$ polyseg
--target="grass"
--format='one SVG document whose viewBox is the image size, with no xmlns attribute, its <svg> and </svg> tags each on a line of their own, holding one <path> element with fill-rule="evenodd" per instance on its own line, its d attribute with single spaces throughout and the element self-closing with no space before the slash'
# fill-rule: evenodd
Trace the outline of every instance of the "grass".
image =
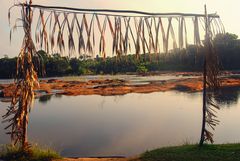
<svg viewBox="0 0 240 161">
<path fill-rule="evenodd" d="M 223 144 L 221 145 L 205 145 L 201 148 L 198 147 L 198 145 L 186 145 L 174 147 L 170 147 L 157 149 L 152 151 L 146 152 L 140 156 L 141 161 L 240 161 L 240 144 Z"/>
<path fill-rule="evenodd" d="M 240 144 L 231 144 L 211 145 L 207 145 L 207 144 L 200 148 L 196 145 L 186 145 L 171 147 L 162 148 L 146 152 L 140 156 L 137 160 L 146 161 L 240 161 Z M 8 145 L 0 146 L 0 159 L 7 161 L 50 161 L 54 159 L 61 159 L 58 153 L 52 150 L 48 149 L 42 149 L 34 145 L 31 149 L 31 153 L 26 153 L 22 152 L 19 148 Z"/>
<path fill-rule="evenodd" d="M 4 160 L 5 161 L 50 161 L 54 159 L 61 159 L 60 155 L 56 152 L 50 149 L 44 149 L 37 146 L 32 146 L 30 152 L 27 153 L 22 151 L 20 148 L 9 145 L 4 145 L 0 147 L 0 159 Z"/>
</svg>

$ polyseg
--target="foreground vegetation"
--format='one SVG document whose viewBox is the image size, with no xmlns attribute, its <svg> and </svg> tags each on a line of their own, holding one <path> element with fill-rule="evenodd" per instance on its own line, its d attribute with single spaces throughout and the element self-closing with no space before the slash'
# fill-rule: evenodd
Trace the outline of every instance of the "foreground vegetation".
<svg viewBox="0 0 240 161">
<path fill-rule="evenodd" d="M 205 145 L 201 148 L 198 147 L 198 145 L 185 145 L 181 146 L 173 147 L 162 148 L 144 153 L 141 157 L 141 161 L 240 161 L 240 144 L 224 144 L 220 145 Z"/>
<path fill-rule="evenodd" d="M 204 48 L 198 49 L 199 53 L 197 52 L 197 48 L 193 45 L 189 45 L 187 49 L 176 49 L 171 51 L 168 55 L 162 54 L 158 55 L 154 54 L 142 54 L 138 60 L 136 59 L 135 55 L 131 55 L 123 56 L 119 58 L 115 57 L 108 57 L 104 60 L 98 56 L 94 59 L 86 59 L 82 56 L 75 58 L 63 57 L 59 54 L 54 54 L 50 56 L 43 51 L 38 52 L 42 59 L 41 63 L 45 70 L 47 74 L 40 73 L 38 74 L 46 77 L 61 76 L 79 75 L 94 74 L 108 74 L 131 73 L 135 72 L 142 73 L 160 71 L 202 71 L 203 57 Z M 214 40 L 215 46 L 219 56 L 220 64 L 221 69 L 228 70 L 240 70 L 240 41 L 236 35 L 228 33 L 224 35 L 218 35 Z M 0 78 L 13 78 L 16 74 L 16 62 L 17 58 L 9 58 L 6 56 L 0 60 Z"/>
<path fill-rule="evenodd" d="M 125 159 L 131 161 L 240 161 L 240 144 L 231 144 L 211 145 L 206 144 L 201 148 L 197 145 L 185 145 L 173 147 L 167 147 L 154 150 L 146 152 L 138 158 L 132 159 Z M 56 159 L 62 159 L 59 154 L 52 150 L 47 149 L 43 150 L 43 149 L 36 147 L 32 147 L 31 154 L 23 153 L 20 149 L 9 146 L 2 146 L 0 152 L 0 159 L 8 161 L 50 161 Z"/>
<path fill-rule="evenodd" d="M 12 145 L 5 145 L 0 147 L 0 159 L 2 159 L 5 161 L 50 161 L 54 159 L 61 159 L 61 158 L 58 153 L 50 149 L 43 149 L 36 146 L 31 147 L 31 150 L 28 152 L 23 152 L 20 148 L 11 146 Z"/>
</svg>

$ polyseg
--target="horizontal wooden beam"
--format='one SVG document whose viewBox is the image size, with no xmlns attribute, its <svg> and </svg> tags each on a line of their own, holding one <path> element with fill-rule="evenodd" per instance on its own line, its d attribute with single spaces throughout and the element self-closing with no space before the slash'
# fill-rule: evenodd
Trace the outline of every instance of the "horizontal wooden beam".
<svg viewBox="0 0 240 161">
<path fill-rule="evenodd" d="M 175 12 L 169 13 L 154 13 L 141 11 L 129 10 L 122 10 L 104 9 L 94 9 L 76 8 L 69 7 L 55 6 L 54 6 L 36 5 L 30 5 L 30 7 L 35 8 L 52 10 L 65 11 L 67 10 L 71 12 L 86 12 L 95 13 L 99 13 L 102 15 L 110 15 L 114 16 L 113 13 L 135 14 L 139 15 L 152 16 L 157 16 L 162 17 L 160 16 L 172 17 L 176 16 L 193 17 L 205 17 L 205 15 L 203 14 L 184 13 Z M 215 18 L 220 18 L 220 16 L 216 14 L 208 14 L 208 17 Z M 130 17 L 133 15 L 114 15 L 117 16 L 123 16 Z M 20 5 L 29 6 L 28 4 L 18 4 Z M 107 14 L 110 13 L 112 14 Z"/>
</svg>

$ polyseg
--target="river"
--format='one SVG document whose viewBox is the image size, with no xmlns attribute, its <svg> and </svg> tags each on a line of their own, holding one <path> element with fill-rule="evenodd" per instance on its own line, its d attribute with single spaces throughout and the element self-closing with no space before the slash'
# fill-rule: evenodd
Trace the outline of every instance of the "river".
<svg viewBox="0 0 240 161">
<path fill-rule="evenodd" d="M 181 145 L 188 143 L 198 143 L 200 135 L 202 116 L 202 93 L 186 93 L 174 91 L 160 92 L 145 94 L 137 94 L 133 93 L 121 96 L 100 96 L 96 95 L 86 96 L 63 96 L 57 95 L 49 96 L 45 96 L 35 100 L 34 107 L 30 114 L 29 129 L 29 140 L 33 143 L 37 143 L 42 146 L 50 147 L 58 151 L 62 155 L 68 157 L 120 156 L 133 156 L 152 149 L 167 146 Z M 220 124 L 216 128 L 214 135 L 215 143 L 235 143 L 240 141 L 240 131 L 239 127 L 240 123 L 240 90 L 235 88 L 226 88 L 216 99 L 221 107 L 217 114 Z M 5 135 L 4 124 L 0 123 L 0 144 L 10 143 L 9 136 Z M 0 102 L 0 115 L 4 114 L 9 103 Z"/>
</svg>

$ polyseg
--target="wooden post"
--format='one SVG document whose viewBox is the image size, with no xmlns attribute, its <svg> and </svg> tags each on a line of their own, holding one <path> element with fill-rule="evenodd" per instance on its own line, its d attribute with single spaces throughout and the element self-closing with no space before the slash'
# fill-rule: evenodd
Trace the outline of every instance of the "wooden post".
<svg viewBox="0 0 240 161">
<path fill-rule="evenodd" d="M 205 136 L 206 116 L 206 110 L 207 106 L 206 103 L 207 105 L 206 95 L 207 81 L 206 83 L 207 75 L 207 61 L 206 57 L 207 51 L 205 50 L 204 56 L 203 73 L 203 106 L 202 113 L 203 111 L 202 123 L 201 136 L 199 144 L 199 146 L 202 146 L 205 140 Z M 205 43 L 204 41 L 205 49 L 209 48 L 207 46 L 209 42 L 208 22 L 208 18 L 206 5 L 204 6 L 205 12 Z"/>
<path fill-rule="evenodd" d="M 28 110 L 26 106 L 25 111 L 25 115 L 23 119 L 24 119 L 23 122 L 23 131 L 22 144 L 22 148 L 24 151 L 28 149 L 28 138 L 27 134 L 28 120 L 27 122 L 28 118 Z"/>
<path fill-rule="evenodd" d="M 28 151 L 28 135 L 27 131 L 28 127 L 28 114 L 29 116 L 28 107 L 30 105 L 26 104 L 22 104 L 23 107 L 22 107 L 24 111 L 23 113 L 24 113 L 23 123 L 22 128 L 23 132 L 22 135 L 23 133 L 22 140 L 22 150 L 24 151 Z M 31 26 L 32 20 L 31 15 L 32 13 L 31 8 L 32 0 L 30 0 L 29 3 L 26 1 L 27 7 L 26 5 L 26 10 L 27 12 L 25 13 L 28 13 L 27 18 L 29 26 L 27 27 L 29 28 L 28 31 L 30 33 L 27 33 L 28 38 L 28 42 L 31 38 Z M 25 76 L 24 80 L 25 82 L 27 78 Z M 29 58 L 32 59 L 32 57 Z"/>
</svg>

